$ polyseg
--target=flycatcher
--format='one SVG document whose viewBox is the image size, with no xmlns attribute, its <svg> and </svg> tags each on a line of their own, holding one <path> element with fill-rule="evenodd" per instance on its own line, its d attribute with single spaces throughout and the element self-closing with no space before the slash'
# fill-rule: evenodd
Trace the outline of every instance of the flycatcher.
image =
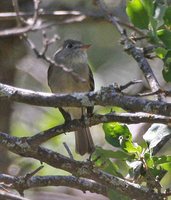
<svg viewBox="0 0 171 200">
<path fill-rule="evenodd" d="M 48 84 L 50 88 L 53 93 L 66 93 L 83 92 L 94 91 L 94 82 L 93 75 L 88 63 L 87 53 L 86 51 L 91 45 L 86 45 L 79 41 L 69 39 L 64 41 L 63 45 L 54 55 L 54 60 L 59 67 L 54 65 L 50 65 L 48 71 Z M 78 129 L 75 133 L 75 138 L 76 152 L 83 156 L 86 153 L 92 153 L 94 149 L 94 145 L 90 131 L 88 127 L 78 127 Z M 65 107 L 65 108 L 59 109 L 69 113 L 72 119 L 79 119 L 86 113 L 86 109 L 84 108 Z M 65 68 L 74 72 L 75 76 L 74 77 L 72 72 L 67 72 L 59 66 L 64 66 Z M 92 112 L 94 108 L 88 108 L 87 110 Z"/>
</svg>

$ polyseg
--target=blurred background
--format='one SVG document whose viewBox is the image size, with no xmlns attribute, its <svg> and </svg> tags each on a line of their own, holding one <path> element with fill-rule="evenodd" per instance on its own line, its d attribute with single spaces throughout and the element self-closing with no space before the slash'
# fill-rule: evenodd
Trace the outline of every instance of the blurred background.
<svg viewBox="0 0 171 200">
<path fill-rule="evenodd" d="M 61 38 L 49 47 L 47 55 L 52 58 L 53 54 L 60 46 L 65 39 L 76 39 L 92 45 L 88 52 L 89 61 L 93 71 L 95 82 L 95 86 L 96 90 L 103 86 L 115 83 L 124 84 L 135 79 L 144 79 L 134 60 L 123 51 L 123 47 L 120 44 L 120 37 L 114 27 L 102 19 L 100 12 L 92 0 L 41 0 L 42 13 L 44 11 L 72 10 L 79 11 L 93 17 L 86 17 L 83 21 L 70 23 L 62 23 L 65 17 L 55 17 L 45 16 L 40 19 L 43 24 L 53 24 L 53 26 L 49 26 L 45 30 L 48 37 L 51 38 L 56 34 Z M 50 92 L 47 82 L 47 74 L 48 64 L 44 61 L 36 57 L 34 53 L 26 43 L 18 37 L 0 37 L 0 82 L 18 87 L 25 88 L 37 91 Z M 63 118 L 58 110 L 54 108 L 46 108 L 17 103 L 13 103 L 0 100 L 0 131 L 8 133 L 17 136 L 30 136 L 64 122 Z M 31 199 L 93 199 L 106 199 L 104 196 L 88 193 L 84 194 L 80 191 L 64 187 L 50 187 L 52 188 L 38 189 L 26 191 L 26 197 L 31 197 Z M 1 172 L 13 175 L 22 175 L 41 165 L 38 161 L 28 158 L 23 158 L 1 149 L 1 155 L 0 160 Z M 68 156 L 62 142 L 67 143 L 73 153 L 75 159 L 84 160 L 89 156 L 79 157 L 74 150 L 74 136 L 71 132 L 66 134 L 52 139 L 43 145 L 49 148 Z M 127 18 L 125 14 L 125 0 L 106 0 L 107 5 L 111 11 L 122 20 L 126 22 Z M 106 144 L 101 125 L 90 128 L 92 133 L 95 145 L 101 146 L 105 148 L 111 148 L 111 146 Z M 40 52 L 43 46 L 42 39 L 42 30 L 29 33 L 28 36 L 35 45 Z M 150 62 L 160 83 L 164 86 L 164 82 L 161 75 L 162 64 L 159 60 L 151 61 Z M 54 175 L 67 174 L 64 171 L 55 169 L 47 165 L 38 173 L 41 175 Z M 20 11 L 33 12 L 33 2 L 30 0 L 19 0 Z M 0 7 L 0 12 L 14 12 L 12 1 L 1 0 Z M 130 94 L 134 94 L 141 91 L 148 86 L 145 82 L 134 86 L 126 91 Z M 0 24 L 1 30 L 16 26 L 16 20 L 10 20 L 6 21 L 0 20 Z M 138 140 L 137 134 L 143 133 L 142 124 L 138 125 L 131 125 L 130 128 L 135 136 L 135 140 Z M 94 112 L 103 113 L 109 112 L 111 108 L 96 107 Z"/>
</svg>

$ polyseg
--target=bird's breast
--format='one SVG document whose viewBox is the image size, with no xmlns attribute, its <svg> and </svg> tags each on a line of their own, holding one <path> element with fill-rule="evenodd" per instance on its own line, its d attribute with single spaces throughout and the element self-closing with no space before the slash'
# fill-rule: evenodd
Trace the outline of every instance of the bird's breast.
<svg viewBox="0 0 171 200">
<path fill-rule="evenodd" d="M 52 66 L 51 72 L 48 78 L 48 82 L 51 89 L 53 93 L 65 93 L 82 92 L 86 92 L 90 90 L 89 75 L 89 69 L 88 64 L 75 64 L 74 66 L 68 67 L 66 68 L 71 69 L 74 71 L 68 72 L 61 68 L 56 66 Z"/>
</svg>

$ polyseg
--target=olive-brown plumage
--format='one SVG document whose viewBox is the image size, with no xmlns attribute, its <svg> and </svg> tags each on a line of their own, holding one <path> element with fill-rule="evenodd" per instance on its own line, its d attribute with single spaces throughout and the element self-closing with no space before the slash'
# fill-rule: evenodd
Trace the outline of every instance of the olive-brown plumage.
<svg viewBox="0 0 171 200">
<path fill-rule="evenodd" d="M 54 56 L 55 65 L 50 65 L 48 71 L 48 84 L 51 89 L 52 93 L 65 93 L 82 92 L 86 92 L 94 90 L 94 82 L 93 75 L 89 66 L 87 56 L 86 50 L 91 45 L 85 45 L 79 41 L 73 40 L 66 40 L 63 44 L 62 48 L 57 51 Z M 94 145 L 90 131 L 88 127 L 80 127 L 75 133 L 76 152 L 83 156 L 86 153 L 92 153 L 94 149 Z M 69 113 L 72 119 L 81 119 L 82 115 L 86 113 L 86 108 L 81 108 L 67 107 L 62 109 Z M 56 65 L 63 66 L 70 71 L 71 68 L 76 76 L 73 76 L 73 73 L 66 71 L 60 67 L 56 66 Z M 92 108 L 88 108 L 89 112 L 93 110 Z"/>
</svg>

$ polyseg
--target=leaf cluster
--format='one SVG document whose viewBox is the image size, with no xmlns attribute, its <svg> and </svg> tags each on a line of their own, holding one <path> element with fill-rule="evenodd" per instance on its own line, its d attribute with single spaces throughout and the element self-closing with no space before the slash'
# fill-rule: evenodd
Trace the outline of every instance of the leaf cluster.
<svg viewBox="0 0 171 200">
<path fill-rule="evenodd" d="M 161 188 L 160 181 L 168 171 L 171 171 L 171 156 L 167 155 L 155 156 L 153 154 L 153 150 L 165 136 L 170 134 L 171 130 L 165 125 L 159 124 L 155 124 L 148 130 L 144 136 L 144 141 L 142 144 L 138 144 L 133 141 L 132 135 L 129 129 L 125 124 L 121 124 L 117 122 L 112 122 L 108 123 L 104 123 L 103 128 L 105 135 L 106 141 L 114 148 L 111 150 L 107 150 L 97 146 L 95 153 L 93 154 L 94 158 L 97 158 L 95 164 L 103 170 L 111 174 L 127 180 L 141 184 L 146 184 L 147 187 L 151 189 L 155 189 L 159 192 Z M 125 167 L 125 170 L 122 169 Z"/>
<path fill-rule="evenodd" d="M 170 82 L 171 80 L 171 26 L 171 6 L 168 6 L 168 4 L 166 0 L 160 0 L 162 1 L 156 0 L 131 0 L 127 1 L 127 6 L 126 11 L 128 16 L 130 20 L 133 24 L 136 27 L 146 32 L 149 39 L 149 43 L 153 44 L 155 46 L 155 50 L 156 56 L 163 60 L 164 64 L 163 71 L 162 71 L 165 81 Z"/>
</svg>

